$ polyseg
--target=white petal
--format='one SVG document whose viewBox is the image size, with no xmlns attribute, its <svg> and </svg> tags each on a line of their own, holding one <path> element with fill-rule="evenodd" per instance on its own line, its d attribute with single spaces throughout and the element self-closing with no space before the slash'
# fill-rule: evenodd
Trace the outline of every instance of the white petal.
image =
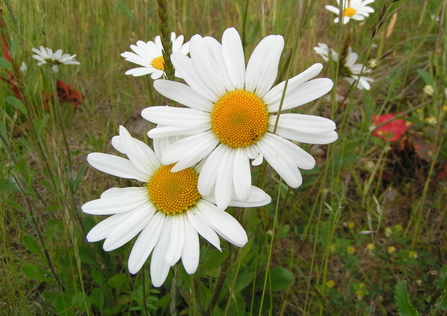
<svg viewBox="0 0 447 316">
<path fill-rule="evenodd" d="M 105 173 L 115 176 L 127 179 L 134 179 L 138 180 L 142 182 L 147 182 L 148 178 L 141 172 L 127 159 L 120 157 L 112 155 L 100 153 L 90 153 L 87 157 L 88 163 L 96 169 Z"/>
<path fill-rule="evenodd" d="M 211 129 L 211 121 L 210 114 L 205 112 L 193 109 L 173 107 L 167 106 L 153 106 L 145 109 L 141 112 L 142 117 L 151 122 L 158 124 L 171 126 L 184 127 L 201 127 L 206 126 Z"/>
<path fill-rule="evenodd" d="M 234 189 L 238 198 L 242 201 L 246 201 L 249 197 L 250 193 L 251 181 L 251 177 L 250 164 L 247 153 L 245 148 L 239 148 L 235 150 L 234 160 L 233 177 Z"/>
<path fill-rule="evenodd" d="M 143 142 L 137 139 L 133 138 L 132 139 L 134 144 L 140 148 L 144 155 L 147 160 L 147 168 L 151 170 L 151 172 L 159 168 L 161 164 L 159 160 L 152 149 L 147 145 Z M 112 139 L 112 146 L 117 150 L 124 154 L 126 154 L 126 148 L 123 142 L 123 140 L 121 136 L 114 136 Z"/>
<path fill-rule="evenodd" d="M 261 98 L 269 91 L 276 79 L 278 71 L 279 62 L 284 45 L 284 40 L 282 36 L 276 35 L 272 35 L 264 38 L 257 46 L 252 54 L 248 63 L 245 78 L 246 86 L 246 90 L 256 93 Z"/>
<path fill-rule="evenodd" d="M 194 127 L 180 127 L 166 126 L 158 125 L 157 127 L 152 129 L 147 133 L 148 137 L 153 139 L 157 139 L 169 137 L 184 137 L 204 133 L 208 131 L 209 127 L 204 126 Z"/>
<path fill-rule="evenodd" d="M 290 79 L 289 79 L 286 92 L 287 94 L 291 93 L 302 85 L 302 84 L 316 76 L 320 73 L 323 67 L 322 63 L 316 63 L 298 75 Z M 263 101 L 267 104 L 271 104 L 279 102 L 282 96 L 285 84 L 285 80 L 274 87 L 263 97 Z"/>
<path fill-rule="evenodd" d="M 161 212 L 155 212 L 155 213 L 148 225 L 144 228 L 138 237 L 133 247 L 129 257 L 128 264 L 128 268 L 130 273 L 134 274 L 138 272 L 144 264 L 150 254 L 158 241 L 164 226 L 166 216 Z"/>
<path fill-rule="evenodd" d="M 193 274 L 197 269 L 199 263 L 200 251 L 200 247 L 199 240 L 197 232 L 189 221 L 187 216 L 185 223 L 185 241 L 183 249 L 182 258 L 182 262 L 185 269 L 188 274 Z"/>
<path fill-rule="evenodd" d="M 106 251 L 110 251 L 118 248 L 125 244 L 141 232 L 143 228 L 147 225 L 156 211 L 155 208 L 151 207 L 147 204 L 143 204 L 142 206 L 128 213 L 126 218 L 123 218 L 122 221 L 106 239 L 103 245 L 103 249 Z"/>
<path fill-rule="evenodd" d="M 207 86 L 216 96 L 221 97 L 225 92 L 225 86 L 221 77 L 220 79 L 218 68 L 217 69 L 212 56 L 208 48 L 208 46 L 202 37 L 198 35 L 196 35 L 191 38 L 190 43 L 190 51 L 191 59 L 193 63 L 196 70 L 203 81 Z"/>
<path fill-rule="evenodd" d="M 170 265 L 165 262 L 165 253 L 169 246 L 170 242 L 170 233 L 171 225 L 165 224 L 162 231 L 158 241 L 155 246 L 153 252 L 151 260 L 150 270 L 151 280 L 154 287 L 160 287 L 164 282 L 169 272 Z"/>
<path fill-rule="evenodd" d="M 280 115 L 279 120 L 278 127 L 295 131 L 295 132 L 312 133 L 316 134 L 329 132 L 335 130 L 336 126 L 332 120 L 318 116 L 290 113 L 284 113 Z M 273 115 L 269 117 L 269 130 L 273 128 L 276 121 L 277 115 Z"/>
<path fill-rule="evenodd" d="M 171 266 L 175 265 L 180 258 L 183 252 L 183 248 L 185 240 L 184 236 L 185 234 L 184 223 L 185 219 L 185 215 L 181 214 L 182 215 L 174 215 L 168 216 L 168 222 L 166 223 L 171 225 L 170 233 L 171 232 L 169 247 L 167 249 L 165 255 L 165 262 Z"/>
<path fill-rule="evenodd" d="M 154 82 L 154 88 L 160 93 L 166 97 L 174 101 L 196 110 L 211 112 L 213 104 L 209 101 L 204 98 L 187 85 L 177 82 L 166 80 L 161 79 Z"/>
<path fill-rule="evenodd" d="M 188 85 L 196 92 L 200 95 L 205 98 L 209 101 L 214 102 L 218 100 L 219 96 L 214 93 L 203 81 L 196 69 L 191 59 L 183 54 L 179 53 L 173 53 L 171 56 L 171 60 L 175 69 L 181 76 Z"/>
<path fill-rule="evenodd" d="M 245 60 L 244 53 L 240 37 L 237 31 L 233 28 L 228 28 L 224 33 L 222 39 L 222 44 L 223 58 L 230 78 L 234 86 L 238 89 L 244 89 L 245 73 Z"/>
<path fill-rule="evenodd" d="M 206 196 L 210 195 L 214 190 L 215 185 L 217 178 L 217 173 L 216 171 L 222 160 L 224 156 L 223 155 L 228 148 L 225 144 L 221 144 L 217 147 L 216 147 L 206 160 L 203 165 L 201 171 L 199 175 L 198 185 L 198 189 L 201 195 Z"/>
<path fill-rule="evenodd" d="M 219 209 L 223 210 L 227 208 L 231 199 L 232 194 L 233 190 L 234 163 L 236 150 L 232 148 L 227 148 L 227 150 L 222 154 L 223 156 L 221 161 L 218 166 L 218 169 L 216 170 L 217 176 L 214 195 L 216 199 L 216 203 Z"/>
<path fill-rule="evenodd" d="M 333 88 L 333 84 L 332 80 L 325 78 L 319 78 L 304 83 L 292 92 L 286 94 L 286 96 L 282 107 L 282 111 L 294 108 L 312 101 L 324 95 L 329 92 Z M 268 112 L 277 112 L 279 108 L 280 101 L 268 105 Z"/>
<path fill-rule="evenodd" d="M 144 187 L 128 187 L 120 188 L 115 187 L 108 189 L 101 194 L 100 198 L 104 198 L 115 197 L 123 195 L 135 193 L 138 194 L 144 192 L 142 191 L 146 192 L 146 188 Z"/>
<path fill-rule="evenodd" d="M 192 166 L 196 164 L 201 160 L 207 156 L 214 150 L 218 143 L 218 139 L 214 135 L 212 131 L 208 131 L 208 132 L 184 138 L 168 147 L 163 154 L 163 163 L 167 165 L 176 162 L 178 163 L 173 167 L 172 171 L 176 172 Z"/>
<path fill-rule="evenodd" d="M 230 202 L 230 206 L 247 207 L 245 208 L 252 207 L 257 207 L 266 205 L 270 203 L 271 201 L 271 197 L 262 190 L 259 188 L 251 185 L 250 190 L 249 197 L 246 201 L 232 200 Z"/>
<path fill-rule="evenodd" d="M 302 183 L 302 178 L 300 173 L 295 163 L 280 147 L 276 145 L 276 140 L 272 137 L 270 137 L 274 135 L 266 133 L 264 136 L 257 144 L 264 156 L 267 161 L 273 168 L 284 180 L 290 187 L 295 188 L 299 187 Z"/>
<path fill-rule="evenodd" d="M 227 91 L 231 91 L 235 90 L 235 86 L 231 80 L 223 58 L 222 45 L 215 39 L 211 37 L 205 37 L 204 39 L 208 46 L 208 48 L 215 64 L 215 70 L 220 77 Z"/>
<path fill-rule="evenodd" d="M 152 73 L 156 70 L 154 68 L 150 67 L 141 67 L 137 68 L 133 68 L 125 72 L 125 75 L 131 75 L 135 77 L 137 77 L 147 75 Z"/>
<path fill-rule="evenodd" d="M 221 251 L 219 238 L 215 231 L 210 227 L 206 220 L 202 219 L 197 208 L 199 206 L 203 203 L 203 199 L 197 203 L 196 208 L 192 208 L 187 211 L 187 216 L 188 220 L 197 232 L 210 243 L 220 251 Z"/>
<path fill-rule="evenodd" d="M 302 169 L 309 170 L 315 167 L 315 159 L 308 153 L 304 150 L 298 146 L 287 140 L 279 136 L 272 134 L 268 134 L 268 138 L 272 141 L 274 141 L 276 146 L 277 146 L 289 157 L 290 157 L 296 166 Z"/>
<path fill-rule="evenodd" d="M 247 235 L 244 229 L 237 220 L 233 218 L 230 214 L 225 211 L 216 209 L 216 206 L 206 201 L 202 201 L 204 202 L 197 206 L 200 216 L 206 219 L 206 220 L 217 233 L 223 238 L 234 245 L 239 247 L 243 247 L 247 243 L 248 239 Z"/>
<path fill-rule="evenodd" d="M 149 199 L 147 191 L 143 187 L 140 192 L 133 192 L 131 191 L 121 195 L 93 200 L 84 204 L 81 208 L 83 212 L 87 214 L 100 215 L 108 215 L 118 213 L 126 212 L 134 209 L 146 203 L 149 203 Z"/>
<path fill-rule="evenodd" d="M 86 238 L 88 242 L 95 242 L 107 238 L 116 228 L 123 220 L 125 218 L 128 216 L 128 212 L 116 214 L 107 218 L 103 220 L 92 228 L 87 235 Z"/>
</svg>

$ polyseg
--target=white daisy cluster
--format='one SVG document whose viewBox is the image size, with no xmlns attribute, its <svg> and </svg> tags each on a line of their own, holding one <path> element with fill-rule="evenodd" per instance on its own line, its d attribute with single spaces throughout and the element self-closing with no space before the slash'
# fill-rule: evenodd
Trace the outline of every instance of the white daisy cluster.
<svg viewBox="0 0 447 316">
<path fill-rule="evenodd" d="M 330 5 L 326 5 L 325 8 L 331 12 L 335 13 L 338 17 L 334 19 L 334 23 L 338 23 L 341 17 L 343 24 L 347 24 L 351 19 L 359 21 L 363 21 L 369 14 L 374 12 L 373 8 L 366 6 L 369 4 L 374 2 L 374 0 L 336 0 L 338 6 L 337 7 Z"/>
<path fill-rule="evenodd" d="M 63 54 L 61 49 L 57 50 L 54 54 L 50 48 L 46 48 L 40 45 L 40 50 L 32 47 L 32 51 L 38 55 L 31 56 L 37 60 L 38 60 L 38 66 L 45 64 L 47 64 L 52 67 L 53 72 L 58 72 L 58 66 L 62 64 L 69 65 L 80 65 L 80 62 L 73 60 L 77 55 Z"/>
<path fill-rule="evenodd" d="M 120 55 L 126 60 L 139 65 L 143 67 L 134 68 L 126 71 L 125 75 L 141 76 L 151 74 L 151 78 L 155 80 L 161 78 L 164 74 L 164 70 L 163 47 L 160 36 L 156 36 L 155 41 L 150 41 L 146 42 L 142 41 L 137 41 L 136 45 L 131 45 L 130 48 L 135 52 L 125 52 Z M 171 36 L 172 52 L 177 52 L 185 55 L 189 53 L 189 43 L 183 43 L 184 39 L 183 34 L 176 38 L 176 34 L 172 31 Z M 176 70 L 175 77 L 181 78 Z"/>
<path fill-rule="evenodd" d="M 88 162 L 98 170 L 116 176 L 143 182 L 141 187 L 113 188 L 104 192 L 99 199 L 83 204 L 82 209 L 85 213 L 99 215 L 113 215 L 98 224 L 89 232 L 87 239 L 92 242 L 105 239 L 103 248 L 108 251 L 118 248 L 139 234 L 129 258 L 129 271 L 136 274 L 152 252 L 150 269 L 153 285 L 160 286 L 165 280 L 171 267 L 181 259 L 187 273 L 195 273 L 199 260 L 199 234 L 220 250 L 219 236 L 238 247 L 244 246 L 248 239 L 243 227 L 225 210 L 228 206 L 255 207 L 268 204 L 272 199 L 259 188 L 252 186 L 250 161 L 255 167 L 265 159 L 290 187 L 297 188 L 303 183 L 300 169 L 312 169 L 315 165 L 315 159 L 295 143 L 326 144 L 336 141 L 335 122 L 318 116 L 293 113 L 291 110 L 323 96 L 333 88 L 333 81 L 325 78 L 312 79 L 320 73 L 322 65 L 316 64 L 289 80 L 283 101 L 285 82 L 273 86 L 277 76 L 280 57 L 284 46 L 283 36 L 269 35 L 261 41 L 246 64 L 241 40 L 238 32 L 232 27 L 223 32 L 222 43 L 211 37 L 193 36 L 189 42 L 190 58 L 182 51 L 174 52 L 170 57 L 176 71 L 185 83 L 161 79 L 154 81 L 154 88 L 161 94 L 185 107 L 153 106 L 142 111 L 142 117 L 159 125 L 147 133 L 153 139 L 154 151 L 142 142 L 131 137 L 124 127 L 120 127 L 120 134 L 112 139 L 112 146 L 129 159 L 95 152 L 88 156 Z M 141 56 L 142 52 L 132 48 Z"/>
<path fill-rule="evenodd" d="M 375 81 L 372 78 L 363 76 L 363 74 L 372 72 L 370 71 L 372 70 L 359 63 L 356 63 L 358 57 L 358 53 L 352 52 L 352 47 L 348 47 L 347 52 L 342 55 L 342 62 L 339 62 L 339 54 L 332 49 L 329 49 L 328 45 L 323 43 L 318 43 L 318 47 L 314 47 L 314 51 L 319 55 L 327 62 L 333 62 L 338 64 L 339 70 L 339 75 L 345 77 L 348 82 L 352 85 L 356 84 L 357 88 L 361 90 L 363 89 L 370 90 L 370 82 Z"/>
</svg>

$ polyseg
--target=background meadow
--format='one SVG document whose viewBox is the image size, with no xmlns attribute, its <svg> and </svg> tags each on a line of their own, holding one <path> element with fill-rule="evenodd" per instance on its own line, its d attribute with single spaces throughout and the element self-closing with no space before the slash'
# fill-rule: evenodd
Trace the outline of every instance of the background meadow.
<svg viewBox="0 0 447 316">
<path fill-rule="evenodd" d="M 138 40 L 150 41 L 160 34 L 157 2 L 152 0 L 93 1 L 43 0 L 4 0 L 2 4 L 2 38 L 12 57 L 12 64 L 2 54 L 0 94 L 1 98 L 0 205 L 1 259 L 0 314 L 9 315 L 265 315 L 447 315 L 447 236 L 446 232 L 447 170 L 446 112 L 447 106 L 446 1 L 436 0 L 391 1 L 377 0 L 371 5 L 376 11 L 363 22 L 351 21 L 345 26 L 333 23 L 334 15 L 323 7 L 336 1 L 283 1 L 279 0 L 243 1 L 174 0 L 168 2 L 169 22 L 173 32 L 184 34 L 186 41 L 195 34 L 210 35 L 220 40 L 224 29 L 234 26 L 243 38 L 247 59 L 261 38 L 271 34 L 283 34 L 285 42 L 277 83 L 296 75 L 319 61 L 325 65 L 321 76 L 333 79 L 335 86 L 329 95 L 299 108 L 300 113 L 324 116 L 336 121 L 339 139 L 331 145 L 303 145 L 317 159 L 317 167 L 304 173 L 304 184 L 297 189 L 289 189 L 268 166 L 254 171 L 255 181 L 272 196 L 272 203 L 264 208 L 242 210 L 241 221 L 249 236 L 249 243 L 238 252 L 224 242 L 222 254 L 203 240 L 199 270 L 191 278 L 178 263 L 161 288 L 151 287 L 147 263 L 137 275 L 128 274 L 127 263 L 131 243 L 111 252 L 102 251 L 102 242 L 88 244 L 84 236 L 102 217 L 82 214 L 79 206 L 98 197 L 106 188 L 136 185 L 132 181 L 119 179 L 96 171 L 86 164 L 86 155 L 92 151 L 114 153 L 109 141 L 123 124 L 135 137 L 149 143 L 146 133 L 153 125 L 139 117 L 141 110 L 152 105 L 167 104 L 152 87 L 150 76 L 136 77 L 123 75 L 125 71 L 135 66 L 119 56 Z M 375 79 L 369 91 L 352 87 L 312 49 L 319 43 L 325 43 L 338 52 L 348 45 L 359 54 L 359 62 L 373 69 L 367 76 Z M 46 65 L 38 67 L 30 49 L 41 45 L 75 55 L 81 66 L 61 66 L 55 75 Z M 394 142 L 372 136 L 372 116 L 390 113 L 404 119 L 408 130 Z M 46 100 L 42 92 L 55 93 L 58 78 L 86 96 L 76 110 L 71 103 Z M 11 88 L 15 86 L 27 97 L 27 102 L 19 101 Z M 221 293 L 213 297 L 219 276 L 224 276 Z M 16 83 L 7 82 L 8 71 L 16 74 Z M 28 65 L 25 73 L 18 70 L 23 61 Z M 433 86 L 433 94 L 424 92 L 425 85 Z"/>
</svg>

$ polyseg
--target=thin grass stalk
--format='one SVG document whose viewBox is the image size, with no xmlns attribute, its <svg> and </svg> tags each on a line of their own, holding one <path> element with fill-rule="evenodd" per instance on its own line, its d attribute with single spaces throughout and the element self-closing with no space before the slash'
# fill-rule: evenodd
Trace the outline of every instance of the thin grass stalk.
<svg viewBox="0 0 447 316">
<path fill-rule="evenodd" d="M 158 7 L 159 23 L 159 27 L 161 35 L 161 41 L 164 48 L 162 52 L 164 61 L 164 71 L 168 80 L 174 80 L 174 68 L 170 59 L 170 56 L 172 52 L 172 47 L 170 39 L 171 33 L 171 29 L 169 21 L 168 6 L 166 0 L 157 0 Z"/>
</svg>

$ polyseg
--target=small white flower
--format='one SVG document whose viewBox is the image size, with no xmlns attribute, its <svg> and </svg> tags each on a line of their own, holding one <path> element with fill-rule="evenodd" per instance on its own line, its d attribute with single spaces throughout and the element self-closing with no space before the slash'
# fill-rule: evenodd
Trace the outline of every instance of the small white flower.
<svg viewBox="0 0 447 316">
<path fill-rule="evenodd" d="M 336 53 L 332 48 L 329 52 L 329 48 L 327 44 L 323 43 L 318 43 L 318 47 L 314 47 L 314 51 L 319 55 L 327 62 L 330 60 L 332 60 L 336 62 L 338 61 L 338 53 Z"/>
<path fill-rule="evenodd" d="M 425 85 L 423 89 L 423 92 L 428 96 L 432 96 L 434 92 L 434 89 L 432 85 Z"/>
<path fill-rule="evenodd" d="M 315 166 L 315 158 L 293 142 L 320 144 L 329 144 L 337 139 L 334 122 L 324 117 L 294 113 L 278 114 L 285 85 L 285 81 L 274 86 L 278 72 L 278 66 L 284 45 L 284 37 L 277 35 L 267 36 L 258 44 L 246 65 L 242 43 L 238 32 L 232 27 L 223 32 L 222 44 L 212 37 L 193 36 L 190 42 L 191 58 L 179 53 L 172 54 L 171 58 L 175 68 L 182 76 L 187 84 L 166 80 L 158 80 L 154 82 L 154 88 L 163 95 L 187 107 L 152 106 L 142 111 L 142 117 L 159 125 L 148 132 L 148 136 L 155 139 L 173 136 L 184 137 L 166 149 L 163 156 L 163 162 L 167 164 L 176 163 L 172 171 L 178 171 L 195 165 L 203 160 L 203 167 L 199 176 L 199 190 L 204 196 L 213 193 L 216 197 L 218 207 L 226 208 L 230 199 L 228 192 L 235 190 L 239 199 L 243 201 L 247 199 L 251 183 L 250 160 L 254 160 L 256 166 L 264 159 L 273 167 L 289 186 L 296 188 L 302 184 L 302 177 L 299 169 L 309 170 Z M 287 111 L 312 101 L 328 93 L 333 88 L 333 82 L 326 78 L 311 79 L 319 74 L 323 67 L 319 62 L 298 75 L 289 80 L 281 111 Z"/>
<path fill-rule="evenodd" d="M 62 54 L 62 49 L 57 50 L 54 54 L 51 49 L 40 46 L 40 50 L 32 47 L 32 51 L 38 55 L 31 56 L 37 60 L 38 60 L 38 66 L 45 64 L 47 64 L 52 67 L 53 72 L 58 72 L 58 66 L 62 64 L 71 65 L 80 65 L 80 62 L 73 60 L 77 55 Z"/>
<path fill-rule="evenodd" d="M 21 67 L 20 65 L 20 69 L 24 74 L 27 70 L 27 66 L 25 62 L 22 62 Z"/>
<path fill-rule="evenodd" d="M 144 143 L 132 137 L 124 127 L 120 126 L 119 135 L 112 138 L 112 146 L 121 153 L 127 155 L 128 159 L 113 155 L 98 153 L 88 154 L 87 161 L 97 170 L 126 179 L 133 179 L 143 183 L 141 187 L 112 188 L 105 191 L 99 199 L 85 203 L 81 208 L 84 213 L 96 215 L 113 215 L 99 223 L 87 234 L 87 241 L 94 242 L 106 239 L 103 245 L 104 251 L 111 251 L 122 246 L 139 234 L 134 244 L 128 260 L 128 269 L 133 275 L 141 269 L 148 257 L 152 253 L 150 268 L 152 284 L 157 287 L 163 284 L 169 272 L 169 268 L 175 265 L 180 258 L 187 273 L 192 275 L 198 267 L 200 250 L 198 234 L 202 236 L 220 251 L 220 241 L 218 235 L 238 247 L 244 246 L 248 240 L 245 230 L 229 213 L 216 207 L 214 197 L 200 195 L 197 186 L 199 167 L 185 169 L 178 172 L 171 172 L 172 165 L 164 165 L 160 162 L 163 151 L 169 143 L 166 138 L 161 141 L 154 140 L 154 151 Z M 259 188 L 251 186 L 248 201 L 238 201 L 234 192 L 228 192 L 233 197 L 229 205 L 243 207 L 253 207 L 265 205 L 271 202 L 270 197 Z"/>
<path fill-rule="evenodd" d="M 345 77 L 348 82 L 352 85 L 358 81 L 357 88 L 361 90 L 363 89 L 368 90 L 371 88 L 369 82 L 373 82 L 374 79 L 367 77 L 363 76 L 364 73 L 370 73 L 372 69 L 369 69 L 361 64 L 356 64 L 358 54 L 352 51 L 351 47 L 349 47 L 347 53 L 347 54 L 342 63 L 339 64 L 339 75 Z M 318 43 L 318 47 L 314 47 L 314 51 L 319 55 L 327 62 L 334 62 L 338 63 L 339 55 L 332 49 L 329 51 L 328 45 L 323 43 Z"/>
<path fill-rule="evenodd" d="M 330 11 L 340 16 L 334 19 L 334 23 L 338 23 L 341 14 L 343 24 L 347 24 L 350 19 L 361 21 L 368 17 L 370 13 L 374 12 L 373 8 L 366 6 L 369 4 L 374 2 L 374 0 L 342 0 L 342 4 L 340 6 L 340 0 L 336 0 L 338 5 L 337 7 L 330 5 L 326 5 L 325 8 Z"/>
<path fill-rule="evenodd" d="M 147 42 L 139 41 L 134 45 L 129 46 L 136 53 L 130 52 L 125 52 L 120 55 L 126 60 L 139 65 L 143 67 L 134 68 L 126 71 L 125 75 L 141 76 L 151 74 L 151 78 L 155 80 L 163 76 L 164 74 L 164 61 L 162 53 L 163 52 L 163 48 L 160 36 L 157 36 L 154 42 L 150 41 Z M 173 31 L 171 34 L 172 53 L 177 52 L 186 55 L 189 53 L 189 42 L 183 44 L 184 36 L 180 35 L 178 38 Z M 175 72 L 175 77 L 181 78 L 177 72 Z"/>
</svg>

